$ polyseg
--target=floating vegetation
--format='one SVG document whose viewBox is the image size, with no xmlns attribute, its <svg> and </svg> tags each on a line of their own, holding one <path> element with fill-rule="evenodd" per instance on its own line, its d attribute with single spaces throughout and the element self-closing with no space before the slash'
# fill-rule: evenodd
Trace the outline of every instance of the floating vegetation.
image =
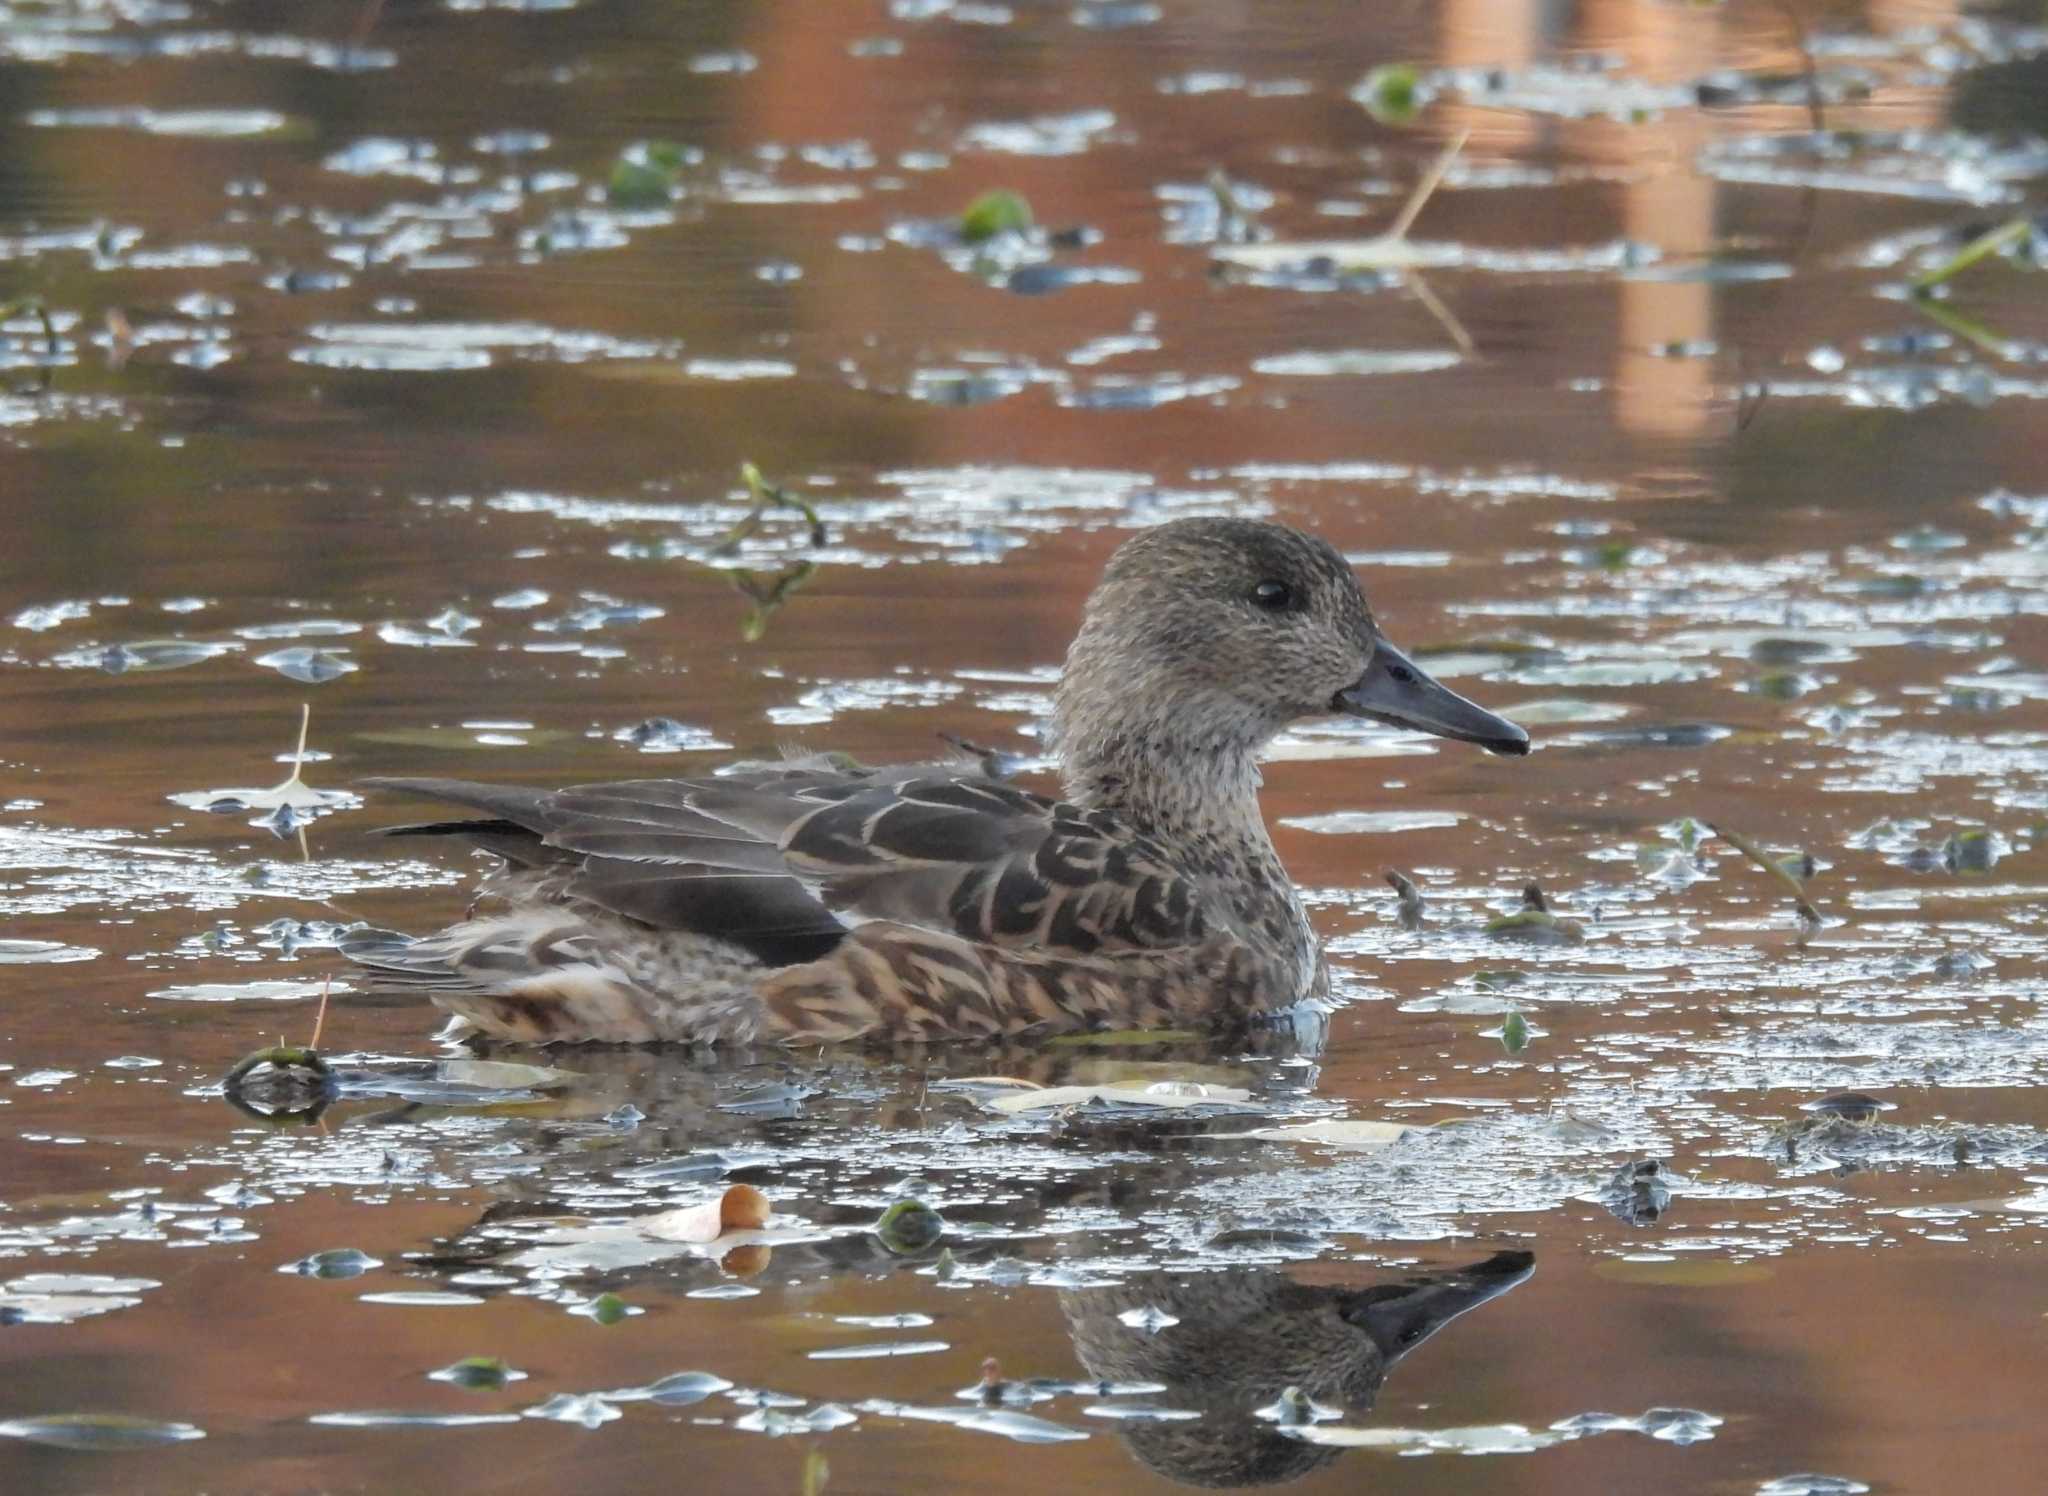
<svg viewBox="0 0 2048 1496">
<path fill-rule="evenodd" d="M 761 1191 L 747 1184 L 734 1184 L 716 1199 L 676 1211 L 643 1223 L 642 1229 L 652 1237 L 680 1242 L 711 1243 L 730 1232 L 760 1230 L 770 1221 L 770 1202 Z"/>
<path fill-rule="evenodd" d="M 1586 938 L 1585 927 L 1578 922 L 1561 918 L 1550 909 L 1548 900 L 1538 885 L 1531 883 L 1522 890 L 1520 907 L 1512 913 L 1488 920 L 1484 933 L 1494 937 L 1532 945 L 1555 946 L 1582 944 Z"/>
<path fill-rule="evenodd" d="M 197 1489 L 288 1466 L 355 1489 L 502 1484 L 534 1450 L 593 1484 L 818 1489 L 837 1434 L 841 1483 L 896 1490 L 957 1457 L 993 1488 L 1372 1483 L 1383 1459 L 1478 1453 L 1443 1479 L 1479 1490 L 1625 1464 L 1639 1484 L 1823 1496 L 1911 1483 L 1918 1453 L 1954 1442 L 1938 1398 L 1830 1405 L 1842 1444 L 1878 1456 L 1809 1476 L 1810 1407 L 1756 1374 L 1759 1344 L 1827 1380 L 1842 1312 L 1877 1303 L 1900 1345 L 2027 1365 L 2029 1254 L 2048 1234 L 2040 860 L 2048 844 L 2048 513 L 2028 436 L 2048 375 L 2039 307 L 2043 33 L 2032 19 L 1677 5 L 1499 34 L 1276 7 L 1243 26 L 1156 3 L 895 0 L 839 27 L 758 6 L 743 30 L 629 0 L 351 6 L 327 40 L 261 29 L 234 8 L 57 0 L 4 10 L 27 151 L 0 202 L 0 418 L 15 482 L 0 882 L 11 1026 L 0 1082 L 12 1170 L 0 1226 L 0 1331 L 22 1341 L 7 1469 Z M 710 772 L 713 758 L 838 749 L 883 766 L 952 752 L 1049 794 L 1047 720 L 1080 592 L 1122 534 L 1180 514 L 1270 515 L 1324 532 L 1367 577 L 1390 632 L 1546 740 L 1520 767 L 1355 723 L 1302 723 L 1263 766 L 1274 834 L 1330 958 L 1328 998 L 1218 1038 L 1190 1019 L 963 1050 L 519 1050 L 429 1028 L 424 1003 L 335 985 L 325 1034 L 308 1032 L 337 949 L 455 918 L 472 868 L 372 841 L 300 795 L 402 769 L 550 784 Z M 275 1303 L 321 1359 L 324 1392 L 214 1377 L 221 1306 Z M 1397 1354 L 1460 1289 L 1461 1242 L 1555 1243 L 1537 1291 Z M 319 687 L 334 755 L 291 754 L 294 785 L 227 769 L 288 691 Z M 1555 1402 L 1528 1369 L 1592 1345 L 1635 1400 Z M 1533 879 L 1586 938 L 1486 930 Z M 1984 1427 L 2026 1426 L 2026 1377 L 1970 1387 Z M 1418 270 L 1485 357 L 1403 307 Z M 213 818 L 158 795 L 253 776 Z M 1429 157 L 1464 124 L 1475 132 L 1422 206 Z M 60 1389 L 113 1348 L 143 1373 Z M 239 1054 L 277 1045 L 234 1089 L 217 1083 Z M 1686 812 L 1754 836 L 1760 862 Z M 112 1412 L 140 1430 L 34 1414 Z M 727 1222 L 742 1185 L 769 1211 Z"/>
<path fill-rule="evenodd" d="M 308 126 L 285 115 L 264 109 L 203 109 L 157 110 L 141 107 L 32 110 L 23 118 L 32 127 L 131 130 L 151 135 L 221 139 L 249 137 L 279 138 L 310 133 Z"/>
<path fill-rule="evenodd" d="M 89 1452 L 116 1452 L 148 1449 L 205 1438 L 205 1431 L 191 1424 L 113 1413 L 68 1413 L 0 1420 L 0 1437 L 71 1450 Z"/>
<path fill-rule="evenodd" d="M 657 140 L 641 143 L 628 149 L 613 165 L 606 184 L 606 196 L 615 207 L 640 210 L 666 207 L 675 197 L 680 176 L 685 167 L 701 159 L 701 154 L 673 142 Z"/>
<path fill-rule="evenodd" d="M 893 1202 L 874 1226 L 875 1235 L 891 1253 L 901 1254 L 922 1252 L 937 1242 L 945 1232 L 945 1222 L 939 1213 L 923 1202 L 915 1199 L 906 1199 Z"/>
<path fill-rule="evenodd" d="M 1373 118 L 1384 124 L 1406 125 L 1412 122 L 1430 96 L 1416 68 L 1403 62 L 1376 66 L 1353 92 L 1353 99 L 1366 108 Z"/>
<path fill-rule="evenodd" d="M 512 1413 L 411 1411 L 374 1409 L 325 1412 L 309 1416 L 306 1422 L 320 1426 L 356 1429 L 422 1428 L 459 1428 L 518 1423 L 520 1415 Z"/>
<path fill-rule="evenodd" d="M 327 1279 L 352 1279 L 383 1264 L 380 1260 L 353 1248 L 325 1250 L 282 1266 L 277 1270 L 285 1274 Z"/>
<path fill-rule="evenodd" d="M 221 1094 L 239 1110 L 264 1120 L 314 1122 L 339 1093 L 331 1066 L 313 1048 L 279 1045 L 251 1052 L 236 1063 L 221 1080 Z"/>
<path fill-rule="evenodd" d="M 0 1282 L 0 1324 L 65 1324 L 142 1304 L 142 1294 L 162 1286 L 157 1280 L 92 1274 L 38 1273 Z"/>
<path fill-rule="evenodd" d="M 1000 236 L 1028 234 L 1036 225 L 1029 205 L 1021 195 L 1004 189 L 993 189 L 978 196 L 961 215 L 958 230 L 961 241 L 970 245 L 980 245 Z"/>
</svg>

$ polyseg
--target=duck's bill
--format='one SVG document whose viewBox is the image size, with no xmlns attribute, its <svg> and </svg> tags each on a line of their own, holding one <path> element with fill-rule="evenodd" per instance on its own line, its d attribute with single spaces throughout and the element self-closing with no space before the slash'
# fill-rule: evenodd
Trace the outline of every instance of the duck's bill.
<svg viewBox="0 0 2048 1496">
<path fill-rule="evenodd" d="M 1504 1251 L 1465 1268 L 1413 1282 L 1403 1288 L 1364 1293 L 1339 1312 L 1373 1338 L 1390 1362 L 1398 1359 L 1459 1316 L 1515 1288 L 1534 1274 L 1534 1255 L 1525 1251 Z"/>
<path fill-rule="evenodd" d="M 1378 642 L 1363 678 L 1338 693 L 1332 705 L 1339 712 L 1460 741 L 1472 742 L 1496 754 L 1519 755 L 1528 753 L 1529 739 L 1526 730 L 1446 688 L 1383 640 Z"/>
</svg>

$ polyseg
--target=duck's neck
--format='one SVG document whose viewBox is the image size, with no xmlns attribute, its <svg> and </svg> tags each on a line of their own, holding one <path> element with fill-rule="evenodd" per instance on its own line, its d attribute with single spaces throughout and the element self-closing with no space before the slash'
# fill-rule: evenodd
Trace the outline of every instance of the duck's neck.
<svg viewBox="0 0 2048 1496">
<path fill-rule="evenodd" d="M 1261 777 L 1256 758 L 1256 745 L 1220 735 L 1206 736 L 1155 724 L 1128 724 L 1060 734 L 1063 781 L 1067 798 L 1085 808 L 1111 811 L 1148 834 L 1169 838 L 1237 841 L 1270 853 L 1270 843 L 1257 800 Z"/>
<path fill-rule="evenodd" d="M 1193 679 L 1185 668 L 1167 669 L 1158 662 L 1161 641 L 1099 620 L 1091 611 L 1072 647 L 1055 698 L 1052 731 L 1068 799 L 1088 808 L 1113 811 L 1144 832 L 1170 839 L 1228 841 L 1272 853 L 1258 803 L 1258 752 L 1282 726 L 1235 690 Z"/>
<path fill-rule="evenodd" d="M 1272 733 L 1260 724 L 1234 723 L 1225 711 L 1175 713 L 1170 722 L 1141 713 L 1142 696 L 1118 703 L 1100 696 L 1084 703 L 1079 692 L 1062 687 L 1053 724 L 1067 798 L 1088 809 L 1110 811 L 1135 829 L 1166 844 L 1182 870 L 1213 882 L 1219 896 L 1208 912 L 1269 961 L 1274 1002 L 1291 1002 L 1320 988 L 1322 969 L 1318 943 L 1265 825 L 1258 801 L 1258 750 Z"/>
</svg>

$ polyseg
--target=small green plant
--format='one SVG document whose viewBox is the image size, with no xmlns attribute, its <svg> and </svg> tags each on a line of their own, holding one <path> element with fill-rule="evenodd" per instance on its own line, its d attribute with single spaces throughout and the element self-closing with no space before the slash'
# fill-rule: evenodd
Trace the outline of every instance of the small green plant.
<svg viewBox="0 0 2048 1496">
<path fill-rule="evenodd" d="M 960 217 L 958 228 L 962 242 L 972 245 L 984 243 L 1001 235 L 1029 233 L 1035 223 L 1029 203 L 1018 193 L 1005 189 L 995 189 L 983 193 L 974 199 Z"/>
</svg>

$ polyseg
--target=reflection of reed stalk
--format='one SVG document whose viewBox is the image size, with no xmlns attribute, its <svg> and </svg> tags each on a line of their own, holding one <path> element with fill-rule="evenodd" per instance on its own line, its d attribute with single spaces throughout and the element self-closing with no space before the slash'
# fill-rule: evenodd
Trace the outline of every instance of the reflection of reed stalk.
<svg viewBox="0 0 2048 1496">
<path fill-rule="evenodd" d="M 1805 22 L 1794 0 L 1779 0 L 1779 6 L 1800 56 L 1811 129 L 1817 138 L 1826 130 L 1823 96 Z M 1744 351 L 1739 346 L 1732 350 L 1737 384 L 1735 431 L 1738 436 L 1752 424 L 1770 396 L 1768 379 L 1758 379 L 1753 402 L 1743 373 Z M 1819 186 L 1810 180 L 1802 193 L 1800 224 L 1788 259 L 1795 270 L 1803 260 L 1810 245 L 1819 202 Z M 1773 299 L 1783 294 L 1784 282 L 1769 292 Z"/>
<path fill-rule="evenodd" d="M 1471 131 L 1467 129 L 1459 133 L 1439 155 L 1410 196 L 1385 236 L 1388 241 L 1402 241 L 1424 207 L 1438 188 L 1452 163 L 1468 141 Z M 1475 352 L 1476 346 L 1473 339 L 1444 302 L 1438 298 L 1417 270 L 1410 268 L 1398 272 L 1403 284 L 1443 327 L 1461 353 L 1468 356 Z"/>
</svg>

